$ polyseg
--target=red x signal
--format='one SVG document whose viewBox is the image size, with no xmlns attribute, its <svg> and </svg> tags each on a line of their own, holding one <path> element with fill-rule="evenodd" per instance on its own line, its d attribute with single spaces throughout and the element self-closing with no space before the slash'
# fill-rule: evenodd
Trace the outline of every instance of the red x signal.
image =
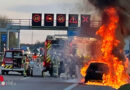
<svg viewBox="0 0 130 90">
<path fill-rule="evenodd" d="M 88 23 L 89 21 L 88 22 L 89 17 L 87 16 L 82 16 L 82 23 Z"/>
</svg>

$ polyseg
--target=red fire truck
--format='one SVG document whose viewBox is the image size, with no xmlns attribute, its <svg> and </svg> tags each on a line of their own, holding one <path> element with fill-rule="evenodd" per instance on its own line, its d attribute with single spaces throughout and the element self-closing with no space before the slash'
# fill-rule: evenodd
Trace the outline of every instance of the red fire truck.
<svg viewBox="0 0 130 90">
<path fill-rule="evenodd" d="M 47 36 L 44 47 L 44 58 L 43 65 L 45 68 L 43 71 L 43 73 L 47 71 L 49 71 L 50 76 L 53 76 L 53 64 L 51 58 L 51 53 L 52 41 L 55 39 L 51 36 Z"/>
</svg>

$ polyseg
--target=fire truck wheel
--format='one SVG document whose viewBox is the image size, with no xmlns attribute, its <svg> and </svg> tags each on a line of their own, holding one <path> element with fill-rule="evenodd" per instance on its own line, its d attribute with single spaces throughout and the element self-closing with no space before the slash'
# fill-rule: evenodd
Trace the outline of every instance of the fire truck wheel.
<svg viewBox="0 0 130 90">
<path fill-rule="evenodd" d="M 45 75 L 44 71 L 42 71 L 42 77 L 46 76 Z"/>
<path fill-rule="evenodd" d="M 2 72 L 1 70 L 3 76 L 5 73 L 2 69 Z"/>
<path fill-rule="evenodd" d="M 24 71 L 23 71 L 21 72 L 20 72 L 22 76 L 24 75 Z"/>
<path fill-rule="evenodd" d="M 31 70 L 30 73 L 31 77 L 33 77 L 33 70 Z"/>
<path fill-rule="evenodd" d="M 49 70 L 49 73 L 52 78 L 53 76 L 53 71 L 51 70 Z"/>
<path fill-rule="evenodd" d="M 6 75 L 8 75 L 8 73 L 10 72 L 6 71 Z"/>
<path fill-rule="evenodd" d="M 30 77 L 30 70 L 29 69 L 26 71 L 28 77 L 29 75 Z"/>
</svg>

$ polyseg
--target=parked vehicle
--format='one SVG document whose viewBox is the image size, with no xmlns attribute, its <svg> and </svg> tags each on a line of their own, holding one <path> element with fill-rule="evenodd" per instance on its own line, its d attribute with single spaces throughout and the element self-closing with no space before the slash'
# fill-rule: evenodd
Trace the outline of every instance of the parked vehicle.
<svg viewBox="0 0 130 90">
<path fill-rule="evenodd" d="M 23 52 L 24 51 L 20 50 L 16 49 L 18 50 L 9 50 L 5 51 L 2 64 L 1 66 L 3 67 L 1 69 L 2 75 L 7 74 L 11 71 L 16 72 L 18 72 L 22 74 L 23 75 L 24 70 L 22 61 L 23 59 Z"/>
</svg>

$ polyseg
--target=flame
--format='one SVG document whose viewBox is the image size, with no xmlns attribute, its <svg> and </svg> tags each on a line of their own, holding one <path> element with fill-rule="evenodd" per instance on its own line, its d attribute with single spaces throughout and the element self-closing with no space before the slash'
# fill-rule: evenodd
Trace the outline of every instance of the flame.
<svg viewBox="0 0 130 90">
<path fill-rule="evenodd" d="M 116 31 L 118 27 L 119 21 L 119 17 L 116 9 L 111 7 L 112 8 L 108 8 L 103 11 L 108 15 L 108 17 L 109 21 L 102 25 L 96 33 L 97 35 L 101 36 L 102 40 L 101 50 L 102 56 L 99 57 L 95 60 L 91 60 L 81 68 L 81 74 L 84 78 L 86 74 L 86 71 L 90 63 L 95 62 L 101 62 L 107 64 L 109 68 L 109 72 L 108 73 L 103 75 L 102 79 L 103 79 L 102 83 L 100 83 L 95 81 L 91 82 L 93 81 L 90 81 L 85 84 L 92 85 L 97 85 L 110 86 L 117 89 L 122 85 L 126 84 L 127 82 L 128 84 L 129 76 L 126 70 L 126 69 L 128 65 L 127 61 L 126 63 L 125 63 L 117 57 L 112 54 L 112 50 L 120 44 L 120 41 L 118 40 L 117 39 L 115 35 L 116 35 Z"/>
</svg>

